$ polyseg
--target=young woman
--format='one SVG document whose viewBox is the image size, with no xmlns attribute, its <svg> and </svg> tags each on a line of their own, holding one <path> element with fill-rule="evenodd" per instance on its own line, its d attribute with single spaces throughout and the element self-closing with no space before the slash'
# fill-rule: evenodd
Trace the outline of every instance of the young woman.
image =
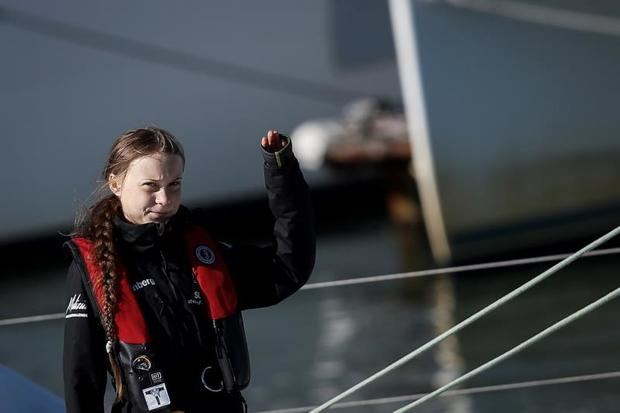
<svg viewBox="0 0 620 413">
<path fill-rule="evenodd" d="M 240 311 L 275 304 L 297 291 L 307 280 L 314 265 L 315 247 L 314 228 L 307 187 L 292 150 L 291 142 L 274 130 L 262 138 L 265 180 L 271 210 L 275 218 L 273 246 L 267 247 L 232 246 L 215 241 L 191 212 L 181 205 L 181 190 L 185 160 L 182 146 L 168 131 L 152 127 L 127 131 L 115 141 L 105 165 L 103 179 L 110 193 L 93 204 L 76 226 L 75 235 L 68 243 L 74 258 L 68 273 L 68 303 L 65 326 L 64 369 L 65 396 L 68 413 L 104 412 L 103 399 L 109 370 L 116 392 L 112 412 L 243 412 L 247 410 L 240 392 L 248 383 L 251 370 Z"/>
</svg>

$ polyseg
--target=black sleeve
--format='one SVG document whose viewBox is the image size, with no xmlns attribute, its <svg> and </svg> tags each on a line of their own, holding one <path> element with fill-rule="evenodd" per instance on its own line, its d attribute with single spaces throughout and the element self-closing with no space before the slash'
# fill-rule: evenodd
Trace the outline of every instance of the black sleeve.
<svg viewBox="0 0 620 413">
<path fill-rule="evenodd" d="M 267 306 L 277 303 L 294 293 L 308 280 L 314 265 L 315 255 L 315 234 L 313 214 L 309 197 L 308 187 L 292 151 L 290 139 L 285 148 L 276 153 L 271 153 L 263 150 L 265 182 L 271 211 L 275 219 L 273 233 L 273 244 L 269 247 L 256 247 L 240 246 L 224 247 L 223 252 L 235 282 L 242 310 Z"/>
<path fill-rule="evenodd" d="M 68 271 L 66 288 L 67 294 L 67 305 L 64 335 L 63 363 L 64 390 L 67 413 L 104 413 L 104 396 L 107 377 L 103 329 L 95 317 L 82 280 L 81 270 L 77 263 L 73 261 Z"/>
</svg>

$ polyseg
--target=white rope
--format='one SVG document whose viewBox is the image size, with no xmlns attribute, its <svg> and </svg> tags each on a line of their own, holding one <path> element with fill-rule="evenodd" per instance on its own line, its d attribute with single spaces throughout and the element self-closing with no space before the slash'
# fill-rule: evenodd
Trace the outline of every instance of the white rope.
<svg viewBox="0 0 620 413">
<path fill-rule="evenodd" d="M 484 13 L 492 14 L 521 21 L 579 31 L 589 32 L 599 34 L 620 36 L 620 18 L 561 9 L 541 6 L 517 1 L 477 0 L 440 0 L 452 6 Z"/>
<path fill-rule="evenodd" d="M 5 326 L 22 324 L 53 320 L 65 318 L 65 313 L 54 313 L 52 314 L 40 315 L 14 318 L 1 320 L 0 321 L 0 326 Z"/>
<path fill-rule="evenodd" d="M 333 398 L 316 408 L 310 411 L 310 413 L 317 413 L 322 411 L 351 394 L 370 383 L 401 366 L 423 353 L 447 337 L 456 333 L 465 327 L 534 286 L 548 277 L 571 263 L 590 250 L 595 248 L 620 233 L 620 226 L 619 226 L 558 263 L 526 283 L 481 310 L 433 339 L 420 347 L 354 386 Z"/>
<path fill-rule="evenodd" d="M 603 305 L 620 295 L 620 289 L 619 287 L 606 295 L 576 312 L 559 321 L 551 326 L 499 356 L 476 368 L 434 391 L 415 401 L 393 412 L 394 413 L 403 413 L 425 402 L 434 398 L 443 392 L 480 373 L 492 367 L 522 350 L 539 341 L 552 333 Z"/>
<path fill-rule="evenodd" d="M 555 255 L 550 255 L 485 263 L 467 265 L 400 273 L 365 277 L 358 277 L 334 281 L 311 283 L 307 284 L 300 289 L 304 290 L 308 290 L 374 283 L 404 279 L 451 273 L 453 274 L 457 273 L 500 268 L 541 263 L 561 260 L 570 256 L 570 254 L 557 254 Z M 65 313 L 52 313 L 54 314 L 36 315 L 0 320 L 0 327 L 5 326 L 31 323 L 65 318 Z M 620 248 L 614 248 L 602 249 L 588 252 L 582 255 L 584 257 L 590 257 L 616 254 L 620 253 Z"/>
<path fill-rule="evenodd" d="M 458 273 L 507 267 L 540 263 L 562 260 L 570 256 L 572 254 L 557 254 L 552 255 L 510 260 L 450 267 L 384 275 L 352 278 L 334 281 L 311 283 L 307 284 L 300 289 L 304 290 L 317 289 L 380 282 L 411 278 L 422 277 L 450 273 Z M 587 257 L 608 255 L 620 253 L 620 248 L 610 248 L 590 252 L 583 254 L 583 257 Z"/>
<path fill-rule="evenodd" d="M 476 387 L 453 390 L 449 390 L 438 396 L 441 397 L 462 396 L 511 390 L 530 388 L 562 384 L 567 384 L 609 379 L 620 378 L 620 371 L 609 372 L 585 375 L 571 376 L 503 384 Z M 388 397 L 354 401 L 338 403 L 332 406 L 332 409 L 341 409 L 357 407 L 362 407 L 395 403 L 417 400 L 426 395 L 426 393 Z M 316 406 L 301 406 L 300 407 L 272 410 L 264 410 L 255 413 L 301 413 L 306 412 Z"/>
</svg>

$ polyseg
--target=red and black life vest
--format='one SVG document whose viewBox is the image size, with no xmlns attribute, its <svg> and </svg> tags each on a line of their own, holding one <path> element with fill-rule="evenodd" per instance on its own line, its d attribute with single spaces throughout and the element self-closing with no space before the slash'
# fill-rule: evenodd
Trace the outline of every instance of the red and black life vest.
<svg viewBox="0 0 620 413">
<path fill-rule="evenodd" d="M 219 371 L 221 375 L 221 383 L 215 386 L 208 376 L 213 366 L 206 367 L 201 374 L 202 383 L 207 391 L 217 392 L 222 391 L 232 392 L 246 387 L 249 381 L 249 358 L 241 314 L 238 310 L 237 294 L 232 280 L 217 244 L 202 227 L 194 226 L 184 233 L 185 248 L 189 262 L 203 297 L 204 309 L 208 319 L 212 322 Z M 155 411 L 160 412 L 170 411 L 171 400 L 166 385 L 166 373 L 162 368 L 162 364 L 152 347 L 150 335 L 141 309 L 131 287 L 127 272 L 121 263 L 117 263 L 119 277 L 116 289 L 117 307 L 114 319 L 116 327 L 118 340 L 113 346 L 113 351 L 122 369 L 130 400 L 135 407 L 145 412 Z M 89 297 L 94 309 L 101 315 L 104 305 L 104 295 L 102 287 L 102 268 L 92 258 L 93 243 L 86 238 L 76 237 L 72 239 L 74 254 L 85 271 L 85 284 L 89 286 Z"/>
</svg>

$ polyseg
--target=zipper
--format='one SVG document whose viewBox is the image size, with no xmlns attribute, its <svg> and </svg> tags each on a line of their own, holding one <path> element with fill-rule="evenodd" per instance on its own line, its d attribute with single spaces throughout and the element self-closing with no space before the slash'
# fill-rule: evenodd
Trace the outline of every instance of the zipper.
<svg viewBox="0 0 620 413">
<path fill-rule="evenodd" d="M 232 363 L 228 349 L 226 345 L 225 333 L 221 323 L 216 320 L 212 320 L 216 338 L 215 346 L 216 348 L 216 352 L 224 386 L 227 392 L 230 392 L 234 390 L 236 385 L 236 380 Z"/>
<path fill-rule="evenodd" d="M 160 248 L 161 266 L 161 267 L 164 277 L 168 283 L 170 287 L 175 303 L 178 303 L 179 299 L 179 297 L 175 286 L 171 278 L 168 273 L 168 268 L 167 261 L 164 254 L 162 250 Z"/>
<path fill-rule="evenodd" d="M 162 272 L 170 287 L 172 293 L 175 306 L 179 307 L 178 311 L 186 312 L 190 319 L 195 330 L 194 333 L 197 338 L 199 346 L 203 347 L 204 341 L 201 335 L 201 330 L 198 322 L 191 308 L 187 305 L 186 298 L 181 290 L 177 291 L 177 287 L 168 273 L 168 267 L 166 258 L 162 250 L 160 248 L 161 266 Z M 187 326 L 188 321 L 182 317 L 182 321 L 185 330 L 189 333 L 191 329 Z M 179 300 L 179 295 L 181 296 L 181 300 Z"/>
</svg>

